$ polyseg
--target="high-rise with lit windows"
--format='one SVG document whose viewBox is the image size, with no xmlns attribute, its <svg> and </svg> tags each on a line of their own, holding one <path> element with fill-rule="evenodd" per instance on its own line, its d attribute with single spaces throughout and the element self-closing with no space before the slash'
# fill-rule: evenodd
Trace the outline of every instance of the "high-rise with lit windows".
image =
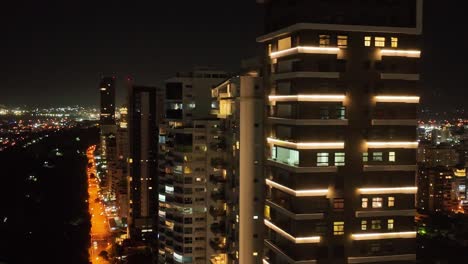
<svg viewBox="0 0 468 264">
<path fill-rule="evenodd" d="M 224 178 L 226 174 L 226 156 L 222 122 L 211 115 L 211 89 L 226 79 L 226 73 L 216 70 L 200 68 L 188 73 L 179 73 L 173 78 L 166 81 L 165 98 L 165 110 L 164 122 L 159 129 L 159 186 L 158 193 L 159 209 L 158 213 L 159 221 L 159 263 L 203 263 L 225 264 L 227 259 L 226 250 L 228 241 L 225 230 L 225 220 L 227 204 L 225 197 Z"/>
<path fill-rule="evenodd" d="M 99 85 L 100 93 L 100 125 L 111 125 L 115 124 L 115 77 L 102 77 Z"/>
<path fill-rule="evenodd" d="M 156 238 L 157 218 L 156 220 L 157 205 L 157 186 L 158 182 L 157 165 L 157 158 L 158 152 L 157 143 L 158 125 L 160 121 L 157 117 L 158 107 L 157 103 L 158 91 L 155 87 L 138 86 L 132 85 L 129 92 L 128 114 L 129 155 L 128 159 L 129 171 L 128 181 L 129 211 L 128 223 L 131 239 L 151 241 Z"/>
<path fill-rule="evenodd" d="M 414 224 L 416 187 L 415 183 L 417 138 L 416 131 L 419 94 L 420 37 L 422 29 L 422 0 L 396 0 L 392 1 L 372 0 L 361 1 L 317 0 L 265 0 L 265 33 L 256 40 L 264 45 L 265 58 L 264 79 L 267 112 L 265 117 L 266 171 L 265 182 L 267 189 L 264 224 L 267 230 L 263 263 L 411 263 L 415 261 L 416 234 Z"/>
</svg>

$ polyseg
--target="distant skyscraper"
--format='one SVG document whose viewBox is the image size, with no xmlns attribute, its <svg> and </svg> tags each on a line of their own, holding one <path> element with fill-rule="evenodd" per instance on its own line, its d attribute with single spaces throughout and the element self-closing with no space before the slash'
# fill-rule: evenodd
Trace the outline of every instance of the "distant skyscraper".
<svg viewBox="0 0 468 264">
<path fill-rule="evenodd" d="M 264 44 L 265 62 L 264 78 L 265 92 L 266 181 L 267 193 L 264 223 L 268 231 L 265 242 L 265 263 L 413 263 L 416 259 L 416 235 L 414 223 L 416 188 L 415 184 L 417 139 L 416 132 L 419 91 L 420 37 L 422 30 L 422 0 L 367 1 L 311 0 L 303 1 L 265 0 L 266 32 L 256 40 Z"/>
<path fill-rule="evenodd" d="M 158 91 L 155 87 L 136 86 L 132 86 L 129 91 L 128 114 L 129 121 L 128 126 L 129 139 L 130 147 L 128 160 L 129 164 L 129 178 L 128 180 L 130 205 L 129 212 L 129 226 L 131 238 L 145 240 L 154 239 L 155 237 L 157 223 L 155 217 L 157 210 L 157 184 L 158 180 L 157 171 L 157 146 L 158 128 L 159 120 L 157 120 L 157 101 Z"/>
<path fill-rule="evenodd" d="M 100 125 L 111 125 L 115 124 L 115 77 L 103 77 L 100 82 L 99 88 L 100 90 Z"/>
</svg>

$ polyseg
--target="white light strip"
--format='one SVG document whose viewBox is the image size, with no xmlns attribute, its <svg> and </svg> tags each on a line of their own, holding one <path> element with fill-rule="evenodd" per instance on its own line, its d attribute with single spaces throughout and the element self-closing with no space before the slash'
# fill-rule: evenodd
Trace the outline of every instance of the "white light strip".
<svg viewBox="0 0 468 264">
<path fill-rule="evenodd" d="M 408 232 L 402 232 L 382 233 L 378 233 L 358 234 L 352 234 L 351 236 L 353 240 L 378 240 L 383 239 L 404 238 L 415 238 L 416 236 L 416 232 L 412 231 Z"/>
<path fill-rule="evenodd" d="M 384 56 L 398 56 L 405 57 L 420 58 L 421 52 L 422 51 L 414 50 L 396 50 L 386 49 L 382 49 L 381 51 L 381 55 Z"/>
<path fill-rule="evenodd" d="M 312 94 L 308 95 L 270 95 L 269 97 L 269 101 L 273 102 L 274 101 L 280 101 L 284 102 L 289 101 L 310 102 L 342 102 L 346 99 L 346 95 L 325 95 Z"/>
<path fill-rule="evenodd" d="M 271 264 L 266 260 L 264 259 L 262 260 L 263 264 Z"/>
<path fill-rule="evenodd" d="M 302 53 L 311 54 L 338 54 L 338 53 L 340 49 L 335 47 L 323 47 L 303 46 L 298 46 L 292 48 L 275 52 L 270 53 L 270 58 L 273 59 L 294 54 Z"/>
<path fill-rule="evenodd" d="M 275 182 L 268 179 L 266 179 L 266 185 L 271 186 L 269 187 L 275 188 L 284 192 L 292 195 L 298 197 L 307 197 L 322 196 L 326 196 L 328 193 L 328 189 L 318 189 L 298 190 L 294 190 Z"/>
<path fill-rule="evenodd" d="M 386 102 L 405 103 L 419 103 L 420 99 L 420 97 L 418 96 L 375 96 L 376 103 L 377 102 Z"/>
<path fill-rule="evenodd" d="M 418 188 L 416 187 L 397 187 L 393 188 L 362 188 L 358 189 L 361 194 L 398 194 L 396 193 L 403 194 L 416 194 Z"/>
<path fill-rule="evenodd" d="M 280 140 L 268 137 L 267 140 L 268 143 L 291 148 L 298 149 L 343 149 L 344 147 L 344 142 L 303 142 L 298 143 Z"/>
<path fill-rule="evenodd" d="M 418 146 L 418 142 L 367 142 L 367 147 L 370 148 L 405 148 L 416 149 Z"/>
<path fill-rule="evenodd" d="M 294 237 L 280 228 L 275 225 L 266 219 L 264 219 L 264 224 L 269 228 L 273 230 L 285 238 L 297 244 L 314 243 L 319 243 L 321 239 L 321 237 L 320 236 L 302 237 Z"/>
</svg>

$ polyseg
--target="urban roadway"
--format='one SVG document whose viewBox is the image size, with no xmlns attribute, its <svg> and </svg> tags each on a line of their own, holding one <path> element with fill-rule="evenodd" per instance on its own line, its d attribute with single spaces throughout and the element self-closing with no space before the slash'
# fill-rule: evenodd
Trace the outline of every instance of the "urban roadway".
<svg viewBox="0 0 468 264">
<path fill-rule="evenodd" d="M 91 245 L 89 250 L 90 262 L 94 264 L 108 264 L 109 262 L 99 254 L 103 251 L 110 253 L 111 243 L 112 238 L 106 214 L 105 207 L 101 201 L 99 193 L 99 183 L 96 176 L 96 166 L 94 157 L 94 153 L 96 146 L 90 146 L 87 151 L 88 165 L 87 169 L 89 202 L 89 212 L 91 216 Z"/>
</svg>

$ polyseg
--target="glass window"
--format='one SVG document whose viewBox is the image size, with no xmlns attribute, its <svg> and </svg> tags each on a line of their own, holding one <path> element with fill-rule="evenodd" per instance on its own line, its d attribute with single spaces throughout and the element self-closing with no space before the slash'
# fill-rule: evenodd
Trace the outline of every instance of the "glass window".
<svg viewBox="0 0 468 264">
<path fill-rule="evenodd" d="M 334 231 L 334 235 L 344 235 L 344 222 L 334 222 L 333 231 Z"/>
<path fill-rule="evenodd" d="M 375 46 L 378 47 L 385 47 L 385 37 L 375 37 Z"/>
<path fill-rule="evenodd" d="M 336 108 L 337 114 L 337 119 L 346 119 L 346 108 L 343 106 L 338 107 Z"/>
<path fill-rule="evenodd" d="M 344 209 L 344 199 L 342 198 L 335 198 L 333 201 L 333 206 L 335 210 L 340 210 Z"/>
<path fill-rule="evenodd" d="M 371 41 L 372 37 L 370 36 L 365 36 L 364 41 L 365 46 L 367 47 L 371 46 Z"/>
<path fill-rule="evenodd" d="M 366 220 L 362 220 L 361 223 L 361 230 L 363 231 L 367 230 L 367 221 Z"/>
<path fill-rule="evenodd" d="M 393 230 L 394 228 L 394 220 L 392 219 L 388 219 L 387 224 L 387 229 L 389 230 Z"/>
<path fill-rule="evenodd" d="M 393 48 L 397 48 L 398 46 L 398 38 L 396 37 L 391 37 L 391 47 Z"/>
<path fill-rule="evenodd" d="M 382 208 L 383 204 L 383 199 L 380 197 L 375 197 L 373 198 L 372 199 L 372 208 Z"/>
<path fill-rule="evenodd" d="M 394 207 L 395 205 L 395 197 L 388 197 L 388 207 Z"/>
<path fill-rule="evenodd" d="M 389 152 L 389 162 L 395 162 L 396 160 L 396 152 Z"/>
<path fill-rule="evenodd" d="M 337 38 L 337 46 L 341 48 L 346 48 L 347 46 L 348 40 L 348 36 L 340 36 L 340 34 Z"/>
<path fill-rule="evenodd" d="M 381 152 L 374 152 L 373 151 L 372 156 L 373 161 L 383 161 L 383 153 Z"/>
<path fill-rule="evenodd" d="M 317 166 L 329 166 L 329 153 L 317 153 Z"/>
<path fill-rule="evenodd" d="M 288 38 L 279 39 L 278 42 L 278 51 L 279 51 L 291 48 L 291 37 L 286 37 Z"/>
<path fill-rule="evenodd" d="M 372 220 L 371 225 L 371 229 L 372 229 L 376 230 L 381 229 L 381 220 Z"/>
<path fill-rule="evenodd" d="M 297 150 L 290 149 L 277 146 L 275 146 L 272 150 L 272 159 L 273 159 L 279 162 L 288 164 L 292 166 L 298 166 L 299 164 L 299 151 Z"/>
<path fill-rule="evenodd" d="M 330 44 L 330 35 L 319 35 L 319 45 L 322 46 L 329 46 Z"/>
<path fill-rule="evenodd" d="M 368 206 L 368 198 L 362 198 L 361 200 L 361 204 L 362 208 L 367 208 Z"/>
<path fill-rule="evenodd" d="M 381 251 L 380 243 L 373 243 L 371 244 L 370 245 L 370 252 L 373 253 L 377 253 Z"/>
<path fill-rule="evenodd" d="M 334 162 L 335 166 L 344 166 L 345 164 L 345 153 L 339 152 L 341 153 L 335 153 L 335 158 Z"/>
<path fill-rule="evenodd" d="M 364 152 L 362 158 L 363 158 L 363 162 L 368 162 L 368 152 Z"/>
</svg>

